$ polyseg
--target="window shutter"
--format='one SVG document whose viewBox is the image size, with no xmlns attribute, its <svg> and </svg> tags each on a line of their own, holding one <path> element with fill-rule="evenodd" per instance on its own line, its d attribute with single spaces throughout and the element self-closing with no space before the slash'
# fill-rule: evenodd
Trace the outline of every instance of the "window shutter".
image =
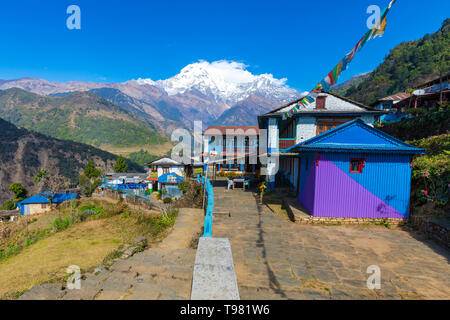
<svg viewBox="0 0 450 320">
<path fill-rule="evenodd" d="M 318 96 L 316 100 L 315 110 L 316 109 L 321 110 L 326 109 L 325 106 L 326 96 Z"/>
</svg>

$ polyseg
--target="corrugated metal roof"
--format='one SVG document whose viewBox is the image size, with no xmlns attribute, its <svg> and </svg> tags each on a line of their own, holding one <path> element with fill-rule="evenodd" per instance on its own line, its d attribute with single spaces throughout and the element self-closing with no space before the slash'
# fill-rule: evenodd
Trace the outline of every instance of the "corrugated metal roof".
<svg viewBox="0 0 450 320">
<path fill-rule="evenodd" d="M 38 194 L 17 203 L 20 204 L 42 204 L 49 203 L 49 200 L 44 195 L 40 194 Z M 52 202 L 55 203 L 61 203 L 65 201 L 71 200 L 76 198 L 79 195 L 76 193 L 56 193 L 53 198 Z"/>
<path fill-rule="evenodd" d="M 357 119 L 327 131 L 317 136 L 284 150 L 281 152 L 304 151 L 316 151 L 321 150 L 325 151 L 342 152 L 349 150 L 354 151 L 379 151 L 394 152 L 416 154 L 423 154 L 425 150 L 417 148 L 368 125 L 359 119 Z"/>
<path fill-rule="evenodd" d="M 378 101 L 391 101 L 402 100 L 410 97 L 411 95 L 412 94 L 402 92 L 379 99 Z"/>
<path fill-rule="evenodd" d="M 170 178 L 168 177 L 175 177 L 176 184 L 184 180 L 184 178 L 175 174 L 176 173 L 170 172 L 172 173 L 167 173 L 162 175 L 158 178 L 158 182 L 161 183 L 172 183 L 170 180 L 169 182 Z"/>
<path fill-rule="evenodd" d="M 149 164 L 151 165 L 180 165 L 182 164 L 172 159 L 165 157 L 167 158 L 162 158 L 154 161 Z"/>
<path fill-rule="evenodd" d="M 204 132 L 204 134 L 213 134 L 216 132 L 212 132 L 218 130 L 221 134 L 225 135 L 227 134 L 227 130 L 231 131 L 231 130 L 235 131 L 237 130 L 242 131 L 242 134 L 251 135 L 255 135 L 259 134 L 259 127 L 257 126 L 209 126 Z"/>
<path fill-rule="evenodd" d="M 330 96 L 333 101 L 331 105 L 328 101 L 328 108 L 326 103 L 326 109 L 315 109 L 315 102 L 311 103 L 307 108 L 302 108 L 293 116 L 298 116 L 304 114 L 311 114 L 334 113 L 345 113 L 347 112 L 368 114 L 373 113 L 380 113 L 380 110 L 375 110 L 370 107 L 358 102 L 331 92 L 324 92 L 319 95 Z M 283 106 L 262 115 L 260 117 L 276 115 L 281 115 L 289 110 L 302 99 L 300 98 Z M 337 105 L 342 104 L 342 107 Z M 336 108 L 332 107 L 336 105 Z"/>
</svg>

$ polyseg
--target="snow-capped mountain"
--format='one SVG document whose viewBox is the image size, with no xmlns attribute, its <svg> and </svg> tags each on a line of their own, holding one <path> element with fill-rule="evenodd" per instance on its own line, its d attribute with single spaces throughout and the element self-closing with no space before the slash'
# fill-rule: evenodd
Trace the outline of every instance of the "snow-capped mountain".
<svg viewBox="0 0 450 320">
<path fill-rule="evenodd" d="M 282 102 L 293 100 L 299 95 L 297 91 L 288 87 L 286 84 L 287 79 L 275 79 L 272 74 L 267 74 L 255 75 L 246 70 L 247 66 L 242 63 L 224 60 L 211 62 L 201 61 L 188 65 L 181 70 L 180 73 L 171 78 L 164 80 L 153 81 L 152 79 L 139 79 L 135 82 L 142 85 L 145 84 L 155 86 L 163 90 L 170 96 L 181 94 L 194 90 L 198 91 L 216 102 L 231 106 L 245 99 L 254 94 Z"/>
<path fill-rule="evenodd" d="M 92 91 L 96 94 L 128 110 L 134 110 L 139 114 L 146 113 L 153 124 L 167 132 L 172 126 L 180 123 L 186 126 L 190 127 L 194 121 L 201 120 L 206 124 L 221 122 L 227 123 L 238 117 L 242 123 L 253 123 L 258 115 L 280 106 L 299 97 L 300 93 L 286 85 L 286 79 L 275 79 L 272 74 L 265 74 L 255 75 L 248 71 L 244 64 L 232 61 L 221 60 L 213 62 L 201 61 L 185 66 L 180 73 L 169 79 L 154 81 L 150 79 L 131 80 L 120 83 L 83 82 L 79 81 L 57 82 L 43 79 L 25 78 L 9 80 L 0 80 L 0 90 L 17 87 L 41 95 L 59 95 L 77 91 Z"/>
</svg>

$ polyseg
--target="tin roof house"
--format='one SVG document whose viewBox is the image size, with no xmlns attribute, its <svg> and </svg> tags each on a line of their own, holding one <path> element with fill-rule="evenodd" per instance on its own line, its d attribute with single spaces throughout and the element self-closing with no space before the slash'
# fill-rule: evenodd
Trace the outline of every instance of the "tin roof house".
<svg viewBox="0 0 450 320">
<path fill-rule="evenodd" d="M 156 184 L 151 188 L 156 189 L 153 187 L 157 186 L 157 190 L 161 190 L 162 187 L 160 179 L 164 176 L 165 178 L 170 173 L 182 178 L 184 175 L 185 169 L 183 164 L 169 158 L 162 158 L 152 162 L 148 164 L 148 169 L 147 176 L 148 174 L 148 179 L 152 184 Z"/>
<path fill-rule="evenodd" d="M 381 123 L 387 123 L 400 121 L 403 118 L 408 117 L 408 115 L 397 108 L 396 107 L 398 103 L 402 101 L 411 97 L 411 94 L 407 93 L 401 92 L 385 97 L 379 99 L 371 105 L 374 109 L 379 110 L 383 110 L 388 112 L 388 114 L 383 115 L 380 117 Z"/>
<path fill-rule="evenodd" d="M 371 105 L 378 110 L 385 110 L 389 112 L 388 114 L 382 116 L 381 119 L 382 123 L 387 123 L 398 122 L 404 118 L 408 118 L 412 116 L 407 111 L 411 109 L 421 108 L 427 111 L 438 106 L 440 102 L 448 101 L 450 98 L 450 90 L 449 81 L 450 73 L 441 78 L 437 78 L 431 81 L 421 84 L 409 93 L 398 93 L 378 100 Z"/>
<path fill-rule="evenodd" d="M 416 148 L 376 129 L 365 123 L 360 119 L 356 119 L 281 151 L 294 155 L 297 160 L 296 178 L 298 182 L 296 197 L 310 215 L 317 217 L 359 218 L 368 218 L 372 219 L 385 218 L 407 219 L 409 215 L 409 208 L 412 158 L 416 154 L 423 154 L 424 150 Z"/>
<path fill-rule="evenodd" d="M 278 182 L 293 188 L 298 188 L 297 178 L 298 158 L 282 152 L 282 151 L 350 121 L 358 119 L 371 126 L 378 120 L 378 117 L 386 113 L 384 110 L 376 110 L 363 104 L 357 102 L 330 92 L 319 92 L 317 99 L 306 107 L 302 108 L 291 117 L 287 119 L 283 119 L 282 115 L 292 109 L 301 99 L 299 99 L 279 108 L 258 117 L 259 128 L 267 130 L 267 152 L 269 155 L 274 154 L 279 156 Z M 276 178 L 275 173 L 268 175 L 268 188 L 272 190 L 275 186 Z M 270 172 L 275 170 L 268 168 Z"/>
<path fill-rule="evenodd" d="M 17 205 L 21 212 L 21 215 L 28 215 L 40 213 L 45 212 L 50 210 L 50 202 L 48 198 L 49 192 L 46 192 L 47 196 L 43 194 L 38 194 L 21 201 L 17 203 Z M 52 199 L 52 203 L 58 205 L 65 201 L 69 201 L 77 198 L 79 194 L 75 193 L 55 193 Z"/>
</svg>

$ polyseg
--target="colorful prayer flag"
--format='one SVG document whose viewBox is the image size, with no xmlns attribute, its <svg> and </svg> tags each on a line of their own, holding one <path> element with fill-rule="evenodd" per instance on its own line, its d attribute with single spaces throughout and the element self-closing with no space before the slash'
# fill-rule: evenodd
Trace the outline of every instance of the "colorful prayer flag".
<svg viewBox="0 0 450 320">
<path fill-rule="evenodd" d="M 359 50 L 357 51 L 361 51 L 365 44 L 369 38 L 372 31 L 372 29 L 370 30 L 365 34 L 359 47 Z"/>
<path fill-rule="evenodd" d="M 306 99 L 311 103 L 315 101 L 314 98 L 311 97 L 307 95 L 306 97 L 305 95 L 305 99 Z"/>
<path fill-rule="evenodd" d="M 376 37 L 384 34 L 386 27 L 387 19 L 387 15 L 392 6 L 397 0 L 391 0 L 387 8 L 383 12 L 382 16 L 372 29 L 368 30 L 349 53 L 341 60 L 325 78 L 310 91 L 307 95 L 300 99 L 298 103 L 292 107 L 289 111 L 283 114 L 283 119 L 285 119 L 297 112 L 300 107 L 299 104 L 305 107 L 309 104 L 315 101 L 315 99 L 320 91 L 328 92 L 331 86 L 336 84 L 340 74 L 348 68 L 348 64 L 352 61 L 357 51 L 361 51 L 367 41 Z"/>
</svg>

